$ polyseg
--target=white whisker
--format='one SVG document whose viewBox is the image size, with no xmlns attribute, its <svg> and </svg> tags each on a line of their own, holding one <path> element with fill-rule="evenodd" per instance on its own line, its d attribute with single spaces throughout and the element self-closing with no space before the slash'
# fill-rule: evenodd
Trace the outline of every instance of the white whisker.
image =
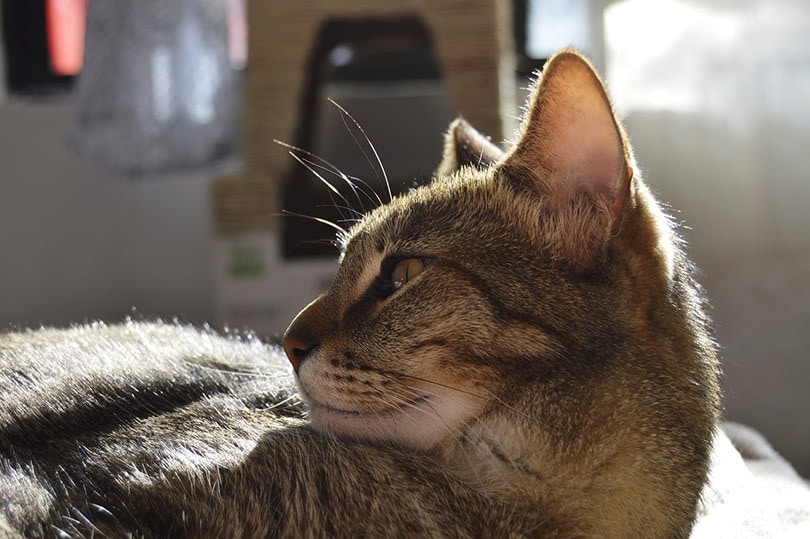
<svg viewBox="0 0 810 539">
<path fill-rule="evenodd" d="M 339 209 L 341 207 L 335 201 L 333 194 L 338 196 L 341 200 L 347 204 L 349 203 L 345 196 L 319 173 L 315 168 L 318 165 L 310 161 L 301 158 L 291 151 L 290 150 L 289 155 L 307 169 L 327 187 L 331 191 L 330 196 L 332 206 Z M 339 210 L 342 218 L 347 217 Z"/>
<path fill-rule="evenodd" d="M 372 186 L 367 182 L 359 177 L 351 176 L 351 180 L 357 183 L 361 184 L 369 190 L 360 188 L 359 186 L 356 186 L 365 197 L 375 206 L 382 205 L 383 203 L 381 199 Z"/>
<path fill-rule="evenodd" d="M 331 206 L 327 205 L 317 205 L 316 208 L 333 207 L 339 210 L 344 210 L 355 215 L 355 218 L 351 219 L 347 218 L 343 215 L 343 221 L 338 222 L 349 222 L 353 223 L 358 222 L 365 215 L 351 207 L 342 205 L 332 204 Z"/>
<path fill-rule="evenodd" d="M 356 184 L 360 183 L 367 187 L 373 192 L 373 189 L 365 182 L 358 178 L 348 176 L 342 172 L 333 170 L 310 160 L 303 159 L 303 163 L 307 164 L 314 168 L 318 168 L 327 173 L 339 177 L 350 186 L 355 197 L 362 211 L 359 211 L 349 206 L 350 202 L 343 194 L 338 192 L 331 184 L 328 184 L 331 190 L 338 193 L 342 200 L 348 206 L 338 206 L 332 198 L 333 207 L 338 208 L 345 208 L 361 217 L 367 210 L 359 194 L 364 196 L 375 206 L 379 198 L 375 199 L 364 189 Z M 313 174 L 318 174 L 311 168 L 307 167 Z M 326 182 L 322 176 L 318 175 L 321 180 Z"/>
<path fill-rule="evenodd" d="M 290 374 L 286 370 L 281 367 L 273 368 L 273 371 L 266 371 L 258 370 L 253 366 L 244 366 L 236 365 L 232 367 L 225 368 L 213 365 L 200 364 L 195 362 L 194 365 L 199 369 L 223 375 L 251 377 L 272 381 L 281 380 L 286 378 L 290 378 Z M 236 370 L 243 368 L 246 370 Z"/>
<path fill-rule="evenodd" d="M 342 238 L 348 235 L 347 230 L 332 222 L 322 218 L 317 217 L 299 213 L 293 212 L 286 210 L 282 210 L 282 215 L 291 216 L 308 219 L 325 225 L 335 229 Z M 277 213 L 272 215 L 278 215 Z"/>
<path fill-rule="evenodd" d="M 315 170 L 315 167 L 311 165 L 309 161 L 302 159 L 293 152 L 291 151 L 287 153 L 301 164 L 321 181 L 331 191 L 342 198 L 346 202 L 345 197 L 341 194 L 337 188 L 336 188 L 322 176 L 319 172 Z"/>
<path fill-rule="evenodd" d="M 275 139 L 274 142 L 290 150 L 299 152 L 324 164 L 316 166 L 342 179 L 350 188 L 354 194 L 362 210 L 366 211 L 361 198 L 360 198 L 357 187 L 352 180 L 356 178 L 351 178 L 344 173 L 339 168 L 329 161 L 311 152 Z M 363 194 L 373 202 L 373 198 L 363 191 Z M 308 161 L 312 164 L 317 165 L 312 161 Z"/>
<path fill-rule="evenodd" d="M 328 98 L 329 102 L 333 104 L 342 114 L 343 121 L 350 133 L 357 143 L 361 151 L 369 163 L 375 171 L 377 175 L 377 169 L 371 163 L 371 161 L 349 128 L 345 121 L 345 117 L 348 117 L 354 124 L 364 137 L 366 142 L 373 153 L 376 159 L 379 169 L 382 173 L 386 188 L 388 193 L 389 201 L 393 198 L 390 183 L 386 172 L 378 153 L 368 137 L 362 127 L 352 115 L 344 108 L 331 98 Z"/>
</svg>

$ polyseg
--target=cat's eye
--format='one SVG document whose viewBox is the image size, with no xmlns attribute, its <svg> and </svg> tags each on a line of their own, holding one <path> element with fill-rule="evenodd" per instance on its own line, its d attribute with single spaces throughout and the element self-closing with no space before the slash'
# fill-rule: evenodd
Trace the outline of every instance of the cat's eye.
<svg viewBox="0 0 810 539">
<path fill-rule="evenodd" d="M 380 272 L 375 284 L 369 290 L 370 297 L 376 300 L 382 300 L 389 297 L 415 278 L 424 272 L 431 263 L 433 259 L 424 257 L 414 257 L 392 256 L 385 259 L 381 265 Z"/>
<path fill-rule="evenodd" d="M 398 290 L 413 278 L 422 273 L 427 265 L 426 259 L 418 258 L 408 258 L 398 261 L 393 267 L 390 274 L 390 282 L 393 290 Z"/>
</svg>

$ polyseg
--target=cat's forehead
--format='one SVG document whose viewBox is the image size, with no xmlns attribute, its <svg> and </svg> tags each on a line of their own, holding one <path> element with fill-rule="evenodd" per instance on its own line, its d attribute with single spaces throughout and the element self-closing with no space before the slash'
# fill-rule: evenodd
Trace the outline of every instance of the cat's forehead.
<svg viewBox="0 0 810 539">
<path fill-rule="evenodd" d="M 439 248 L 453 228 L 469 214 L 475 212 L 475 207 L 486 203 L 480 193 L 484 190 L 485 177 L 468 175 L 434 179 L 430 184 L 424 185 L 396 197 L 388 203 L 371 211 L 351 230 L 345 246 L 345 252 L 356 251 L 364 256 L 419 255 L 421 250 Z"/>
<path fill-rule="evenodd" d="M 344 243 L 341 264 L 341 277 L 354 283 L 365 282 L 376 276 L 384 259 L 393 256 L 433 256 L 443 249 L 450 240 L 448 230 L 450 223 L 457 221 L 462 208 L 471 204 L 460 199 L 471 197 L 462 193 L 461 185 L 471 180 L 467 178 L 460 182 L 439 179 L 398 196 L 387 203 L 369 212 L 350 231 Z"/>
</svg>

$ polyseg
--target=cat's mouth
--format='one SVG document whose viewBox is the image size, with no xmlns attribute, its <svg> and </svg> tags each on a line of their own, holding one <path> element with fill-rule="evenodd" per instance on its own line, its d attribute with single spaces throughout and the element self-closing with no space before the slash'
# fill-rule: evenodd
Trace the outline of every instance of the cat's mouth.
<svg viewBox="0 0 810 539">
<path fill-rule="evenodd" d="M 397 403 L 391 406 L 376 410 L 368 409 L 364 410 L 358 409 L 347 409 L 320 402 L 307 395 L 303 395 L 305 401 L 309 406 L 311 416 L 313 412 L 320 413 L 336 414 L 359 417 L 372 416 L 377 417 L 406 412 L 408 410 L 419 406 L 425 403 L 429 400 L 429 395 L 424 395 Z"/>
<path fill-rule="evenodd" d="M 449 436 L 457 436 L 465 430 L 482 409 L 485 401 L 467 392 L 445 391 L 407 386 L 407 393 L 390 391 L 365 394 L 360 390 L 345 389 L 345 393 L 336 388 L 316 383 L 311 388 L 299 371 L 298 383 L 299 393 L 309 409 L 309 422 L 314 429 L 340 438 L 387 443 L 418 449 L 431 448 Z"/>
<path fill-rule="evenodd" d="M 317 430 L 342 438 L 383 442 L 391 442 L 416 448 L 427 448 L 448 434 L 446 424 L 437 413 L 435 403 L 430 395 L 422 395 L 377 409 L 338 407 L 302 395 L 309 408 L 309 419 L 312 426 Z"/>
</svg>

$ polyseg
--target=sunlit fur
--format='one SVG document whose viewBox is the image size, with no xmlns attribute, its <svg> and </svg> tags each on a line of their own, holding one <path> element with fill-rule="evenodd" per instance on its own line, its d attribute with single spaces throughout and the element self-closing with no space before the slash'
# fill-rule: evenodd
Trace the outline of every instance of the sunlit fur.
<svg viewBox="0 0 810 539">
<path fill-rule="evenodd" d="M 443 161 L 433 181 L 376 208 L 345 232 L 340 226 L 341 263 L 331 288 L 297 315 L 283 339 L 305 407 L 291 391 L 292 371 L 278 348 L 252 339 L 227 339 L 177 326 L 135 323 L 0 334 L 0 535 L 237 536 L 688 537 L 706 475 L 719 405 L 717 358 L 700 291 L 678 239 L 640 175 L 626 136 L 591 65 L 578 54 L 567 50 L 551 59 L 531 96 L 523 126 L 505 153 L 460 119 L 448 131 Z M 424 270 L 397 289 L 386 285 L 393 264 L 408 257 L 425 261 Z M 352 180 L 332 169 L 340 182 Z"/>
</svg>

